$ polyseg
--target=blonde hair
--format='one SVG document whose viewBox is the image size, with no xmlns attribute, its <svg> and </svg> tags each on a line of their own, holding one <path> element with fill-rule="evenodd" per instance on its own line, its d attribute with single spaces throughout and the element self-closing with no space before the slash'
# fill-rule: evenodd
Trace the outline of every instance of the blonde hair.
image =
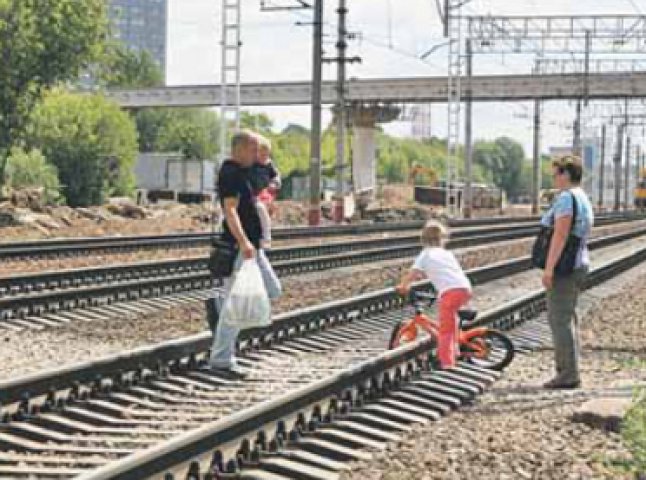
<svg viewBox="0 0 646 480">
<path fill-rule="evenodd" d="M 257 134 L 258 140 L 259 149 L 263 149 L 267 151 L 267 152 L 271 154 L 272 150 L 272 148 L 271 141 L 263 135 Z"/>
<path fill-rule="evenodd" d="M 424 226 L 421 232 L 421 244 L 425 247 L 442 247 L 449 235 L 447 228 L 440 222 L 433 220 L 429 220 Z"/>
</svg>

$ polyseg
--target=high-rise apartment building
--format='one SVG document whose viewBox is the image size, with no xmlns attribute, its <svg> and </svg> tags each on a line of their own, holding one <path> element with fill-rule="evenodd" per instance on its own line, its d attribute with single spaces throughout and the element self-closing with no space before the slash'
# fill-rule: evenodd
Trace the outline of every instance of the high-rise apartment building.
<svg viewBox="0 0 646 480">
<path fill-rule="evenodd" d="M 147 50 L 159 65 L 165 78 L 167 53 L 168 4 L 169 0 L 109 0 L 109 15 L 113 23 L 115 37 L 119 39 L 130 48 L 137 50 Z"/>
</svg>

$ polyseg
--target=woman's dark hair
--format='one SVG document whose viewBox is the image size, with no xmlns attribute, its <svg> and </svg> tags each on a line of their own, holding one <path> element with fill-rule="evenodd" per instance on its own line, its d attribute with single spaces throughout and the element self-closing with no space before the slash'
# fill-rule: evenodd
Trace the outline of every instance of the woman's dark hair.
<svg viewBox="0 0 646 480">
<path fill-rule="evenodd" d="M 563 173 L 567 172 L 572 183 L 578 184 L 581 182 L 583 171 L 582 163 L 580 157 L 567 155 L 554 159 L 552 163 L 553 167 L 558 169 L 559 173 L 563 174 Z"/>
</svg>

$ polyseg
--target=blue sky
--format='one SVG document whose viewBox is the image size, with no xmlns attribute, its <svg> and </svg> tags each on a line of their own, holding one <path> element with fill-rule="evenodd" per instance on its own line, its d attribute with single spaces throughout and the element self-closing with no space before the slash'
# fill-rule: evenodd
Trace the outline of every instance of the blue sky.
<svg viewBox="0 0 646 480">
<path fill-rule="evenodd" d="M 446 74 L 446 49 L 440 49 L 425 61 L 418 60 L 419 55 L 442 40 L 442 31 L 434 0 L 349 0 L 349 31 L 357 33 L 357 39 L 351 42 L 348 54 L 362 56 L 363 64 L 350 66 L 348 75 L 358 77 L 390 77 Z M 311 20 L 310 12 L 274 13 L 260 12 L 260 0 L 243 0 L 242 55 L 242 82 L 254 82 L 288 80 L 308 80 L 311 76 L 311 26 L 296 26 L 297 21 L 306 22 Z M 219 82 L 220 0 L 170 0 L 168 79 L 170 85 L 210 84 Z M 646 0 L 473 0 L 464 8 L 467 14 L 563 14 L 646 13 Z M 528 155 L 531 151 L 532 134 L 530 120 L 521 117 L 531 113 L 532 104 L 517 103 L 513 104 L 479 104 L 474 108 L 474 134 L 476 138 L 493 138 L 500 135 L 509 135 L 522 142 Z M 573 120 L 573 108 L 566 102 L 549 102 L 544 106 L 545 124 L 542 139 L 544 148 L 569 142 L 572 134 L 562 127 Z M 527 73 L 532 61 L 529 57 L 478 56 L 475 61 L 475 73 Z M 279 129 L 291 121 L 309 125 L 309 108 L 278 108 L 262 109 L 274 118 Z M 334 55 L 335 15 L 336 0 L 327 0 L 325 4 L 325 52 Z M 433 134 L 444 136 L 446 131 L 446 106 L 433 106 Z M 403 121 L 388 125 L 387 130 L 398 135 L 407 135 L 411 127 Z M 325 78 L 335 78 L 335 69 L 332 65 L 324 67 Z M 293 4 L 295 0 L 270 0 L 269 4 Z M 330 115 L 326 111 L 323 121 L 329 121 Z"/>
</svg>

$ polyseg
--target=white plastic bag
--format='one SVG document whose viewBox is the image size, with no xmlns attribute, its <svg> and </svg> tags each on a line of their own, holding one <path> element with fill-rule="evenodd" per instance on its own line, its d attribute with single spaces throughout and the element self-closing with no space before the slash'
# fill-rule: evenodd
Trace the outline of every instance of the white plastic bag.
<svg viewBox="0 0 646 480">
<path fill-rule="evenodd" d="M 240 269 L 236 274 L 230 293 L 224 304 L 221 315 L 226 323 L 242 330 L 257 327 L 264 327 L 271 324 L 271 305 L 258 264 L 255 258 L 244 260 Z"/>
</svg>

